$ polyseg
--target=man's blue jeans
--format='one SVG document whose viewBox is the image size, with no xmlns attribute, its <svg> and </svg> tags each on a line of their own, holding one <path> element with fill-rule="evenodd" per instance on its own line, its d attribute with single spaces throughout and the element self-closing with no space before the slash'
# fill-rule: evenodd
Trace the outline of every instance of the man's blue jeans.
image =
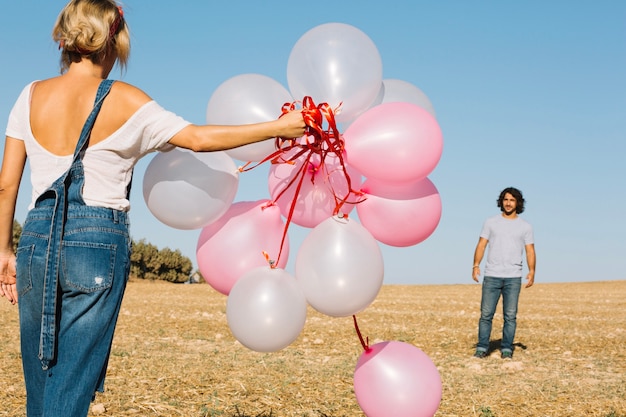
<svg viewBox="0 0 626 417">
<path fill-rule="evenodd" d="M 501 352 L 512 352 L 516 328 L 516 318 L 518 305 L 518 301 L 521 287 L 521 278 L 498 278 L 485 276 L 482 285 L 481 310 L 481 316 L 479 322 L 477 350 L 484 351 L 488 351 L 493 319 L 500 296 L 502 295 L 504 324 L 501 345 Z"/>
</svg>

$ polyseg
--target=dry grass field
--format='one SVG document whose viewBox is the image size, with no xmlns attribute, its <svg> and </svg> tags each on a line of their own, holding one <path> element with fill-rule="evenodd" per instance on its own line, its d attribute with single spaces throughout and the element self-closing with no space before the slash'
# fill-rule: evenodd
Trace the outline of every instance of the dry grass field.
<svg viewBox="0 0 626 417">
<path fill-rule="evenodd" d="M 538 284 L 522 291 L 513 361 L 501 360 L 498 350 L 484 360 L 471 358 L 476 338 L 480 289 L 479 284 L 445 285 L 384 286 L 377 300 L 357 317 L 361 332 L 373 343 L 394 340 L 412 343 L 428 354 L 439 369 L 443 385 L 443 398 L 436 417 L 485 417 L 564 417 L 571 416 L 626 417 L 626 280 L 587 283 Z M 206 285 L 179 285 L 160 282 L 129 282 L 116 335 L 104 394 L 98 395 L 90 416 L 201 416 L 348 417 L 363 416 L 353 394 L 353 371 L 362 349 L 350 318 L 331 318 L 310 310 L 304 330 L 293 344 L 278 353 L 260 353 L 247 350 L 232 337 L 226 321 L 226 298 Z M 0 416 L 23 416 L 25 402 L 19 352 L 16 308 L 0 299 L 1 324 L 0 344 Z M 500 307 L 494 321 L 492 340 L 500 340 L 502 319 Z"/>
</svg>

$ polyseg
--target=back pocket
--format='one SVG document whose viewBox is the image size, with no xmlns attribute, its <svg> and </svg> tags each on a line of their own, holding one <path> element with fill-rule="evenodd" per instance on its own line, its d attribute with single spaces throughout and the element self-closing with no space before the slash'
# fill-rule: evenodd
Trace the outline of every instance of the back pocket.
<svg viewBox="0 0 626 417">
<path fill-rule="evenodd" d="M 85 293 L 95 292 L 110 288 L 112 284 L 115 268 L 115 260 L 117 245 L 100 243 L 73 241 L 63 241 L 63 245 L 61 255 L 61 263 L 63 270 L 64 280 L 67 285 Z"/>
<path fill-rule="evenodd" d="M 32 289 L 32 281 L 31 270 L 33 259 L 34 245 L 26 245 L 24 246 L 18 246 L 16 253 L 16 276 L 17 274 L 16 286 L 18 293 L 18 297 L 23 295 Z"/>
</svg>

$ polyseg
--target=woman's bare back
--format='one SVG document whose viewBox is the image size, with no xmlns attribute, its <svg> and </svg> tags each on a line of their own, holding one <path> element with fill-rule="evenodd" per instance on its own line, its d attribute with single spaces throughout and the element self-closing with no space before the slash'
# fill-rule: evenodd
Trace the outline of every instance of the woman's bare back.
<svg viewBox="0 0 626 417">
<path fill-rule="evenodd" d="M 31 95 L 30 125 L 34 136 L 39 144 L 51 153 L 59 156 L 72 155 L 84 123 L 93 108 L 94 102 L 99 84 L 102 80 L 98 77 L 72 76 L 67 74 L 59 77 L 49 79 L 35 83 Z M 139 107 L 151 99 L 140 90 L 126 83 L 115 82 L 109 95 L 103 103 L 102 108 L 92 130 L 89 146 L 96 144 L 107 138 L 123 125 Z"/>
</svg>

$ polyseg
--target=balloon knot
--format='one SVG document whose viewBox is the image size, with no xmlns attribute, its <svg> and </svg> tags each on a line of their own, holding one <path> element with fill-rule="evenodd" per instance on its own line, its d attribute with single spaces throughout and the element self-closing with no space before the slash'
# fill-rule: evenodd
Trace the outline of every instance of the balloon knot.
<svg viewBox="0 0 626 417">
<path fill-rule="evenodd" d="M 270 258 L 269 254 L 265 251 L 262 251 L 262 253 L 267 262 L 270 267 L 270 268 L 275 269 L 277 265 L 275 260 L 270 259 Z"/>
</svg>

